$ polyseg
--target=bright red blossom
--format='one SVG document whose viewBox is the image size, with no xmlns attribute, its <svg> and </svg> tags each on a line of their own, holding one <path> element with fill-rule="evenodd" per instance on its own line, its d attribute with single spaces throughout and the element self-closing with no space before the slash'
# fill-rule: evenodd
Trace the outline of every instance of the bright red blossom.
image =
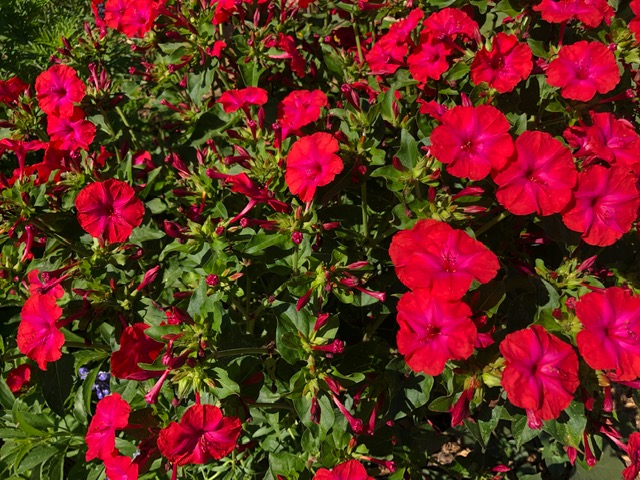
<svg viewBox="0 0 640 480">
<path fill-rule="evenodd" d="M 475 325 L 470 318 L 472 312 L 466 304 L 460 301 L 452 302 L 432 295 L 428 290 L 418 289 L 402 295 L 397 307 L 398 313 L 397 318 L 400 328 L 397 337 L 398 351 L 405 356 L 405 361 L 412 370 L 434 376 L 442 373 L 448 360 L 455 360 L 466 359 L 473 353 L 477 332 Z"/>
<path fill-rule="evenodd" d="M 56 303 L 56 298 L 52 295 L 47 294 L 43 295 L 33 295 L 27 299 L 21 311 L 21 322 L 18 328 L 17 345 L 21 352 L 37 362 L 40 369 L 45 370 L 48 362 L 56 361 L 62 356 L 61 349 L 65 341 L 64 336 L 56 325 L 56 321 L 62 316 L 62 310 Z"/>
<path fill-rule="evenodd" d="M 447 164 L 447 173 L 460 178 L 468 178 L 472 180 L 480 180 L 487 176 L 492 169 L 500 169 L 504 167 L 509 157 L 515 151 L 513 141 L 508 132 L 510 127 L 505 115 L 496 108 L 488 105 L 481 105 L 477 107 L 467 106 L 457 106 L 447 111 L 442 117 L 442 123 L 434 129 L 431 135 L 431 153 L 441 162 Z"/>
<path fill-rule="evenodd" d="M 256 87 L 247 87 L 247 88 L 236 90 L 230 90 L 223 93 L 217 101 L 217 102 L 222 104 L 223 108 L 226 113 L 231 113 L 236 111 L 239 109 L 244 109 L 248 107 L 248 105 L 263 105 L 267 102 L 268 98 L 266 90 Z"/>
<path fill-rule="evenodd" d="M 506 209 L 515 214 L 520 215 L 535 213 L 545 216 L 560 212 L 569 202 L 572 197 L 572 189 L 575 185 L 577 178 L 577 171 L 570 151 L 548 133 L 535 131 L 525 131 L 515 142 L 517 154 L 502 171 L 494 176 L 494 180 L 499 186 L 496 195 L 497 199 Z"/>
<path fill-rule="evenodd" d="M 290 132 L 296 131 L 305 126 L 318 120 L 321 114 L 321 109 L 328 106 L 328 100 L 326 95 L 320 90 L 309 91 L 303 90 L 298 90 L 292 92 L 283 99 L 278 106 L 278 119 L 282 127 L 282 139 L 286 138 Z"/>
<path fill-rule="evenodd" d="M 74 113 L 74 105 L 82 100 L 86 93 L 86 85 L 78 78 L 77 73 L 73 68 L 65 65 L 54 65 L 37 77 L 35 84 L 37 99 L 40 107 L 46 114 L 64 118 L 71 117 Z"/>
<path fill-rule="evenodd" d="M 138 366 L 139 363 L 153 363 L 163 349 L 165 345 L 146 336 L 143 331 L 150 327 L 143 323 L 136 323 L 126 328 L 123 332 L 120 339 L 120 349 L 112 353 L 111 358 L 111 373 L 116 378 L 140 381 L 161 376 L 162 371 L 147 371 Z"/>
<path fill-rule="evenodd" d="M 448 299 L 460 299 L 466 293 L 474 279 L 485 284 L 495 277 L 499 266 L 497 257 L 481 243 L 473 239 L 464 231 L 454 229 L 446 223 L 428 219 L 419 221 L 411 230 L 401 231 L 395 234 L 392 240 L 389 253 L 399 279 L 403 284 L 412 289 L 427 289 L 433 295 Z"/>
<path fill-rule="evenodd" d="M 22 388 L 30 382 L 31 376 L 31 366 L 27 364 L 23 364 L 14 368 L 7 373 L 6 383 L 13 394 L 19 393 Z"/>
<path fill-rule="evenodd" d="M 337 465 L 330 470 L 323 468 L 319 469 L 314 476 L 312 480 L 373 480 L 373 477 L 369 476 L 364 466 L 358 460 L 350 460 Z"/>
<path fill-rule="evenodd" d="M 96 126 L 91 122 L 85 119 L 85 114 L 80 108 L 76 107 L 70 117 L 57 117 L 50 114 L 47 119 L 47 132 L 50 137 L 50 143 L 55 149 L 70 151 L 78 149 L 88 150 L 95 137 L 96 131 Z"/>
<path fill-rule="evenodd" d="M 91 420 L 86 437 L 86 442 L 88 449 L 85 457 L 87 461 L 97 458 L 105 460 L 117 455 L 117 450 L 115 447 L 115 440 L 116 430 L 125 428 L 128 424 L 129 416 L 131 409 L 128 403 L 121 398 L 119 394 L 115 393 L 105 397 L 98 402 L 95 413 Z"/>
<path fill-rule="evenodd" d="M 631 229 L 632 224 L 636 219 L 637 210 L 640 205 L 640 198 L 636 183 L 637 177 L 625 168 L 615 166 L 608 168 L 598 165 L 594 165 L 579 173 L 577 184 L 572 201 L 568 205 L 563 214 L 563 222 L 570 229 L 582 233 L 583 240 L 590 245 L 607 246 L 612 244 Z"/>
<path fill-rule="evenodd" d="M 0 102 L 8 105 L 18 100 L 19 96 L 30 87 L 25 83 L 17 77 L 13 76 L 7 80 L 0 80 Z"/>
<path fill-rule="evenodd" d="M 489 87 L 494 88 L 500 93 L 504 93 L 512 91 L 518 83 L 528 77 L 533 67 L 531 48 L 526 43 L 518 42 L 516 35 L 508 35 L 500 32 L 492 40 L 491 51 L 484 48 L 476 53 L 471 66 L 471 79 L 477 85 L 483 82 L 487 83 Z"/>
<path fill-rule="evenodd" d="M 224 417 L 220 409 L 213 405 L 193 405 L 185 411 L 179 423 L 172 422 L 169 426 L 161 430 L 158 440 L 158 447 L 163 456 L 176 465 L 197 464 L 203 464 L 212 459 L 217 460 L 227 455 L 234 449 L 242 427 L 240 419 L 233 417 Z"/>
<path fill-rule="evenodd" d="M 603 94 L 613 90 L 620 80 L 620 75 L 617 62 L 612 52 L 603 43 L 595 42 L 580 41 L 572 45 L 563 46 L 558 53 L 558 57 L 550 63 L 546 72 L 548 85 L 561 88 L 561 95 L 566 98 L 581 101 L 590 101 L 597 93 Z"/>
<path fill-rule="evenodd" d="M 108 480 L 137 480 L 139 467 L 137 463 L 133 462 L 131 458 L 126 456 L 119 456 L 111 457 L 104 459 L 105 470 Z"/>
<path fill-rule="evenodd" d="M 530 428 L 540 428 L 539 420 L 550 420 L 558 417 L 561 411 L 568 407 L 573 398 L 573 394 L 579 385 L 578 372 L 578 358 L 572 347 L 549 333 L 540 325 L 533 325 L 532 327 L 509 334 L 500 344 L 500 350 L 507 363 L 502 375 L 502 385 L 506 392 L 509 400 L 513 405 L 526 409 L 528 414 Z"/>
<path fill-rule="evenodd" d="M 456 8 L 445 8 L 432 14 L 423 22 L 424 28 L 422 35 L 429 34 L 440 40 L 454 40 L 459 36 L 468 40 L 474 39 L 479 33 L 478 25 L 468 14 L 461 10 Z"/>
<path fill-rule="evenodd" d="M 587 26 L 592 27 L 597 27 L 603 20 L 610 25 L 611 18 L 614 14 L 613 10 L 606 0 L 542 0 L 539 5 L 534 6 L 532 9 L 541 13 L 544 20 L 551 23 L 561 23 L 576 18 Z"/>
<path fill-rule="evenodd" d="M 442 74 L 446 72 L 449 68 L 448 56 L 452 54 L 452 48 L 445 43 L 437 39 L 435 36 L 429 35 L 421 43 L 416 50 L 407 59 L 407 63 L 412 76 L 421 83 L 425 83 L 430 79 L 439 80 Z"/>
<path fill-rule="evenodd" d="M 631 462 L 629 466 L 623 470 L 623 475 L 624 480 L 636 480 L 638 475 L 640 472 L 640 432 L 634 432 L 629 437 L 627 448 L 627 453 Z"/>
<path fill-rule="evenodd" d="M 80 191 L 75 202 L 78 213 L 78 220 L 82 228 L 94 237 L 100 237 L 112 243 L 125 241 L 131 234 L 133 229 L 141 224 L 144 214 L 144 205 L 135 195 L 135 190 L 121 180 L 109 179 L 103 182 L 96 182 L 89 185 Z"/>
<path fill-rule="evenodd" d="M 107 26 L 123 33 L 130 38 L 135 37 L 143 38 L 146 33 L 152 29 L 164 0 L 107 0 L 105 6 L 105 11 L 104 20 Z"/>
<path fill-rule="evenodd" d="M 612 287 L 600 292 L 591 292 L 580 298 L 576 305 L 576 314 L 583 326 L 583 330 L 579 332 L 576 338 L 579 352 L 591 368 L 601 370 L 615 370 L 616 378 L 621 381 L 632 380 L 640 377 L 640 298 L 632 295 L 629 291 L 618 287 Z"/>
<path fill-rule="evenodd" d="M 285 181 L 291 192 L 298 195 L 303 202 L 309 202 L 313 199 L 317 187 L 328 185 L 343 168 L 343 163 L 340 157 L 336 154 L 339 150 L 338 141 L 328 133 L 319 132 L 309 136 L 303 137 L 293 144 L 286 160 Z"/>
</svg>

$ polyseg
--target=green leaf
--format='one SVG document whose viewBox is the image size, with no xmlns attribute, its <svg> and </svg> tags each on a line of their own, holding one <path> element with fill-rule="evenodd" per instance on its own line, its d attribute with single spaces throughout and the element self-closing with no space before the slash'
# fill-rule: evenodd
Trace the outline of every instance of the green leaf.
<svg viewBox="0 0 640 480">
<path fill-rule="evenodd" d="M 215 381 L 216 385 L 213 389 L 214 394 L 220 399 L 223 399 L 231 395 L 236 395 L 240 393 L 240 388 L 238 384 L 234 381 L 230 379 L 228 374 L 226 370 L 222 368 L 217 367 L 213 369 L 216 375 Z"/>
<path fill-rule="evenodd" d="M 418 145 L 414 137 L 406 130 L 402 128 L 401 135 L 401 146 L 397 153 L 397 157 L 406 168 L 413 169 L 417 163 L 419 154 L 418 149 Z"/>
<path fill-rule="evenodd" d="M 528 425 L 527 417 L 524 415 L 519 415 L 516 419 L 512 421 L 511 427 L 512 433 L 516 441 L 516 446 L 518 449 L 523 445 L 529 441 L 537 437 L 541 430 L 537 429 L 531 429 Z"/>
<path fill-rule="evenodd" d="M 147 328 L 144 332 L 148 337 L 153 339 L 159 342 L 164 342 L 163 336 L 170 335 L 175 335 L 181 333 L 182 329 L 180 325 L 165 325 L 161 326 L 154 326 Z"/>
<path fill-rule="evenodd" d="M 286 235 L 274 233 L 265 233 L 263 234 L 257 234 L 253 236 L 242 251 L 245 254 L 251 255 L 258 254 L 263 254 L 265 249 L 275 246 L 282 249 L 288 249 L 293 245 L 289 245 L 288 238 Z"/>
<path fill-rule="evenodd" d="M 556 420 L 551 420 L 544 423 L 543 430 L 547 432 L 563 445 L 570 446 L 578 448 L 582 440 L 582 436 L 584 432 L 587 422 L 584 412 L 584 405 L 574 400 L 567 409 L 562 413 L 560 418 Z"/>
<path fill-rule="evenodd" d="M 0 405 L 6 410 L 11 410 L 15 402 L 15 398 L 5 381 L 4 378 L 0 377 Z"/>
<path fill-rule="evenodd" d="M 54 412 L 63 417 L 66 413 L 65 403 L 71 391 L 75 374 L 74 367 L 74 357 L 70 354 L 64 354 L 60 359 L 55 362 L 49 363 L 46 371 L 40 373 L 42 384 L 43 395 L 47 404 Z"/>
<path fill-rule="evenodd" d="M 296 455 L 286 452 L 281 452 L 277 453 L 269 453 L 269 464 L 271 472 L 274 477 L 277 475 L 281 475 L 288 479 L 297 479 L 300 473 L 305 469 L 305 465 L 300 455 Z"/>
<path fill-rule="evenodd" d="M 51 446 L 39 446 L 32 449 L 29 453 L 24 459 L 17 470 L 17 472 L 23 472 L 30 470 L 39 465 L 45 462 L 57 453 L 58 453 L 58 448 Z"/>
</svg>

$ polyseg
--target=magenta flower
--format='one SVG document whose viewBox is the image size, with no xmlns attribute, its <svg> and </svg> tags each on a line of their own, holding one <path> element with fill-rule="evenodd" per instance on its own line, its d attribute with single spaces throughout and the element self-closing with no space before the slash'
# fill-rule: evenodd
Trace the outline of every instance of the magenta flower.
<svg viewBox="0 0 640 480">
<path fill-rule="evenodd" d="M 480 180 L 486 177 L 492 169 L 500 169 L 504 167 L 509 157 L 515 151 L 513 141 L 508 132 L 510 127 L 505 115 L 496 108 L 488 105 L 481 105 L 477 107 L 465 106 L 457 106 L 447 111 L 442 117 L 442 123 L 434 129 L 431 135 L 431 153 L 441 162 L 447 165 L 447 173 L 460 178 L 468 178 L 472 180 Z"/>
<path fill-rule="evenodd" d="M 46 114 L 64 118 L 71 117 L 74 113 L 74 105 L 79 102 L 84 98 L 86 91 L 86 85 L 78 78 L 77 73 L 73 68 L 65 65 L 54 65 L 37 77 L 35 86 L 36 88 L 36 96 L 40 107 Z"/>
<path fill-rule="evenodd" d="M 617 62 L 612 52 L 603 43 L 595 42 L 580 41 L 572 45 L 564 46 L 560 49 L 557 58 L 550 63 L 546 72 L 548 85 L 561 87 L 561 95 L 566 98 L 581 101 L 590 101 L 597 93 L 603 94 L 613 90 L 620 80 L 620 75 Z"/>
<path fill-rule="evenodd" d="M 430 295 L 428 291 L 419 289 L 412 292 L 405 293 L 401 298 L 397 307 L 398 313 L 397 318 L 400 328 L 397 337 L 398 351 L 405 356 L 405 361 L 412 370 L 434 376 L 443 373 L 447 360 L 460 360 L 468 358 L 473 352 L 477 333 L 475 325 L 470 318 L 472 312 L 466 304 L 458 301 L 453 302 Z"/>
<path fill-rule="evenodd" d="M 56 298 L 48 293 L 43 295 L 33 295 L 27 299 L 21 311 L 21 321 L 18 328 L 17 345 L 21 352 L 37 362 L 40 369 L 45 370 L 48 362 L 56 361 L 62 356 L 61 349 L 65 342 L 64 336 L 56 325 L 56 321 L 62 316 L 62 310 L 56 303 Z"/>
<path fill-rule="evenodd" d="M 611 245 L 632 228 L 632 224 L 636 219 L 637 211 L 640 204 L 640 198 L 636 183 L 637 179 L 635 175 L 624 168 L 615 166 L 608 168 L 599 165 L 595 165 L 578 174 L 577 188 L 574 192 L 574 198 L 569 204 L 563 214 L 563 221 L 569 229 L 582 233 L 583 240 L 590 245 L 605 246 Z"/>
<path fill-rule="evenodd" d="M 606 370 L 615 370 L 616 378 L 621 381 L 632 380 L 640 377 L 640 298 L 632 295 L 628 290 L 616 287 L 612 287 L 600 292 L 591 292 L 580 298 L 576 305 L 576 314 L 583 326 L 583 330 L 579 332 L 576 338 L 578 349 L 588 365 L 593 369 Z"/>
<path fill-rule="evenodd" d="M 544 216 L 559 212 L 568 204 L 572 197 L 572 189 L 575 185 L 577 180 L 577 171 L 570 151 L 548 133 L 536 131 L 526 131 L 516 139 L 516 149 L 517 153 L 503 170 L 494 176 L 494 180 L 499 187 L 496 193 L 497 200 L 509 211 L 518 215 L 524 215 L 534 213 Z"/>
<path fill-rule="evenodd" d="M 558 417 L 561 411 L 568 407 L 579 384 L 578 373 L 578 358 L 572 347 L 549 333 L 540 325 L 533 325 L 532 327 L 509 334 L 500 344 L 500 350 L 507 364 L 502 376 L 502 385 L 506 392 L 509 400 L 513 405 L 526 409 L 530 428 L 541 428 L 540 420 L 550 420 Z"/>
</svg>

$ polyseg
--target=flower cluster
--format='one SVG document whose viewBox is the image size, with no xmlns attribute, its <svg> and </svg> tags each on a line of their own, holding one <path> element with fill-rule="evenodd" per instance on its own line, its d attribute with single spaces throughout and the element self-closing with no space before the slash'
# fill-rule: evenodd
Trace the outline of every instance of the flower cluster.
<svg viewBox="0 0 640 480">
<path fill-rule="evenodd" d="M 640 472 L 640 435 L 635 422 L 640 381 L 640 135 L 640 1 L 575 0 L 406 2 L 298 0 L 91 0 L 84 19 L 69 18 L 73 38 L 62 37 L 44 64 L 0 77 L 0 304 L 5 320 L 0 331 L 0 431 L 0 478 L 104 478 L 122 480 L 205 477 L 340 480 L 383 478 L 518 478 L 534 475 L 565 477 L 598 463 L 629 480 Z"/>
</svg>

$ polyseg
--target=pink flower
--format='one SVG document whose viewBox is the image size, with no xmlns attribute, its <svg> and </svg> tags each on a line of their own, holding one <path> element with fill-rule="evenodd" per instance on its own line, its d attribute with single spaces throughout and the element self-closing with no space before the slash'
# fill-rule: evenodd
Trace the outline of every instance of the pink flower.
<svg viewBox="0 0 640 480">
<path fill-rule="evenodd" d="M 627 448 L 627 453 L 630 459 L 630 465 L 624 469 L 623 474 L 624 480 L 636 480 L 638 475 L 640 472 L 640 432 L 634 432 L 629 437 Z"/>
<path fill-rule="evenodd" d="M 140 381 L 158 377 L 163 373 L 159 371 L 147 371 L 138 366 L 139 363 L 153 363 L 165 346 L 164 344 L 156 341 L 146 336 L 143 331 L 150 327 L 143 323 L 136 323 L 123 330 L 120 340 L 120 349 L 112 353 L 110 362 L 112 375 L 117 378 Z"/>
<path fill-rule="evenodd" d="M 640 376 L 640 297 L 632 296 L 629 291 L 618 287 L 612 287 L 600 292 L 591 292 L 580 298 L 576 305 L 576 315 L 584 327 L 576 337 L 578 349 L 588 365 L 593 369 L 604 370 L 614 370 L 618 381 L 634 380 Z"/>
<path fill-rule="evenodd" d="M 567 206 L 563 214 L 563 222 L 570 229 L 582 233 L 583 240 L 590 245 L 605 246 L 612 245 L 625 233 L 629 231 L 636 218 L 637 210 L 640 204 L 640 198 L 636 183 L 637 179 L 635 175 L 624 168 L 615 166 L 608 169 L 599 165 L 594 165 L 579 174 L 573 200 Z"/>
<path fill-rule="evenodd" d="M 486 177 L 492 169 L 500 169 L 504 167 L 509 157 L 515 151 L 513 141 L 508 132 L 510 127 L 505 115 L 493 106 L 481 105 L 477 107 L 465 106 L 457 106 L 447 111 L 442 117 L 442 123 L 434 129 L 431 135 L 431 153 L 441 162 L 447 165 L 447 172 L 453 176 L 475 180 L 480 180 Z"/>
<path fill-rule="evenodd" d="M 321 114 L 321 109 L 328 106 L 328 100 L 326 95 L 320 90 L 309 91 L 303 90 L 297 90 L 292 92 L 283 99 L 278 106 L 278 119 L 282 127 L 282 139 L 286 138 L 290 132 L 294 132 L 305 126 L 318 120 Z"/>
<path fill-rule="evenodd" d="M 577 171 L 570 151 L 557 140 L 547 133 L 536 131 L 526 131 L 518 137 L 515 143 L 517 153 L 502 171 L 494 176 L 494 180 L 499 186 L 496 195 L 497 199 L 509 211 L 518 215 L 524 215 L 534 213 L 545 216 L 560 212 L 569 202 L 572 197 L 572 189 L 575 185 L 577 180 Z"/>
<path fill-rule="evenodd" d="M 397 318 L 400 328 L 397 335 L 398 352 L 405 356 L 405 361 L 412 370 L 434 376 L 442 373 L 448 360 L 460 360 L 468 358 L 473 353 L 477 332 L 475 325 L 471 320 L 471 309 L 464 303 L 459 301 L 453 302 L 431 295 L 427 290 L 419 289 L 404 294 L 399 301 Z"/>
<path fill-rule="evenodd" d="M 108 480 L 137 480 L 139 467 L 137 463 L 133 462 L 130 457 L 117 455 L 119 456 L 109 457 L 104 460 L 106 473 Z"/>
<path fill-rule="evenodd" d="M 103 182 L 96 182 L 89 185 L 80 191 L 75 202 L 78 213 L 78 220 L 82 228 L 94 237 L 100 237 L 112 243 L 125 241 L 131 234 L 133 229 L 141 224 L 144 214 L 144 205 L 135 195 L 134 189 L 120 180 L 110 179 Z"/>
<path fill-rule="evenodd" d="M 247 88 L 236 90 L 229 90 L 223 93 L 216 102 L 223 104 L 223 110 L 227 113 L 231 113 L 236 111 L 239 109 L 246 109 L 250 105 L 263 105 L 267 102 L 268 98 L 266 90 L 256 87 L 247 87 Z"/>
<path fill-rule="evenodd" d="M 448 56 L 452 54 L 452 49 L 445 43 L 431 35 L 427 35 L 416 50 L 407 58 L 407 63 L 412 76 L 421 83 L 425 83 L 430 79 L 439 80 L 442 74 L 446 72 L 449 68 Z"/>
<path fill-rule="evenodd" d="M 526 409 L 530 428 L 540 428 L 540 420 L 550 420 L 558 417 L 561 411 L 568 407 L 579 384 L 578 373 L 578 358 L 572 347 L 549 333 L 540 325 L 533 325 L 532 327 L 509 334 L 500 344 L 500 350 L 507 363 L 502 375 L 502 385 L 506 392 L 509 400 L 513 405 Z"/>
<path fill-rule="evenodd" d="M 303 202 L 309 202 L 313 199 L 317 187 L 328 185 L 343 168 L 343 163 L 340 157 L 336 154 L 339 150 L 339 143 L 331 134 L 319 132 L 309 136 L 302 137 L 293 144 L 286 160 L 285 181 L 291 193 L 298 195 Z"/>
<path fill-rule="evenodd" d="M 546 72 L 548 85 L 561 87 L 561 95 L 566 98 L 581 101 L 589 101 L 595 96 L 596 92 L 603 94 L 613 90 L 620 80 L 620 75 L 617 62 L 612 52 L 603 43 L 595 42 L 580 41 L 572 45 L 561 47 L 557 58 L 550 63 Z"/>
<path fill-rule="evenodd" d="M 56 321 L 62 316 L 62 310 L 56 303 L 56 298 L 52 295 L 46 294 L 44 295 L 33 295 L 26 300 L 21 311 L 21 322 L 18 328 L 17 343 L 19 350 L 29 358 L 36 361 L 40 369 L 45 370 L 48 362 L 55 361 L 62 357 L 61 348 L 65 342 L 64 336 L 56 325 Z"/>
<path fill-rule="evenodd" d="M 350 460 L 337 465 L 330 470 L 323 468 L 319 469 L 314 476 L 312 480 L 373 480 L 373 477 L 369 476 L 366 470 L 362 464 L 356 460 Z"/>
<path fill-rule="evenodd" d="M 531 48 L 525 43 L 518 42 L 517 36 L 500 32 L 492 40 L 491 51 L 484 48 L 477 52 L 471 66 L 471 80 L 477 85 L 483 82 L 487 83 L 489 87 L 494 88 L 500 93 L 506 93 L 512 91 L 518 83 L 528 77 L 533 67 Z"/>
<path fill-rule="evenodd" d="M 224 417 L 220 409 L 213 405 L 202 405 L 198 404 L 190 407 L 185 411 L 179 423 L 173 422 L 161 431 L 157 442 L 160 452 L 171 462 L 177 465 L 196 464 L 204 464 L 210 459 L 217 460 L 229 454 L 235 447 L 242 428 L 240 419 L 235 417 Z"/>
<path fill-rule="evenodd" d="M 37 77 L 35 82 L 36 96 L 41 109 L 47 114 L 63 118 L 70 118 L 74 113 L 74 105 L 82 100 L 86 93 L 86 85 L 78 78 L 77 73 L 73 68 L 65 65 L 54 65 Z"/>
<path fill-rule="evenodd" d="M 481 243 L 473 239 L 464 231 L 454 229 L 446 223 L 429 219 L 420 221 L 410 230 L 401 231 L 395 234 L 392 240 L 389 253 L 400 281 L 411 289 L 427 289 L 432 295 L 455 300 L 460 299 L 466 293 L 474 279 L 482 283 L 486 283 L 493 279 L 500 267 L 496 256 Z"/>
<path fill-rule="evenodd" d="M 119 394 L 115 393 L 101 399 L 96 406 L 96 411 L 90 422 L 86 437 L 86 443 L 88 447 L 85 458 L 87 462 L 97 457 L 104 460 L 116 455 L 115 440 L 116 430 L 125 428 L 128 424 L 129 416 L 131 409 L 128 403 L 121 398 Z"/>
<path fill-rule="evenodd" d="M 95 125 L 91 122 L 85 119 L 85 114 L 80 108 L 75 107 L 72 114 L 68 117 L 57 117 L 50 114 L 47 119 L 47 133 L 49 134 L 52 146 L 57 149 L 70 151 L 78 149 L 88 150 L 95 137 L 96 131 Z"/>
<path fill-rule="evenodd" d="M 132 38 L 135 37 L 142 38 L 146 33 L 152 29 L 156 19 L 159 14 L 161 6 L 164 0 L 159 1 L 153 0 L 128 0 L 127 6 L 120 19 L 118 29 L 128 37 Z"/>
<path fill-rule="evenodd" d="M 31 377 L 31 366 L 27 364 L 23 364 L 14 368 L 7 373 L 6 383 L 12 393 L 16 394 L 20 392 L 22 388 L 29 384 Z"/>
<path fill-rule="evenodd" d="M 576 18 L 587 26 L 592 27 L 596 27 L 604 20 L 609 25 L 614 12 L 607 2 L 607 0 L 542 0 L 539 5 L 533 7 L 533 10 L 541 12 L 543 20 L 552 23 L 561 23 Z"/>
</svg>

